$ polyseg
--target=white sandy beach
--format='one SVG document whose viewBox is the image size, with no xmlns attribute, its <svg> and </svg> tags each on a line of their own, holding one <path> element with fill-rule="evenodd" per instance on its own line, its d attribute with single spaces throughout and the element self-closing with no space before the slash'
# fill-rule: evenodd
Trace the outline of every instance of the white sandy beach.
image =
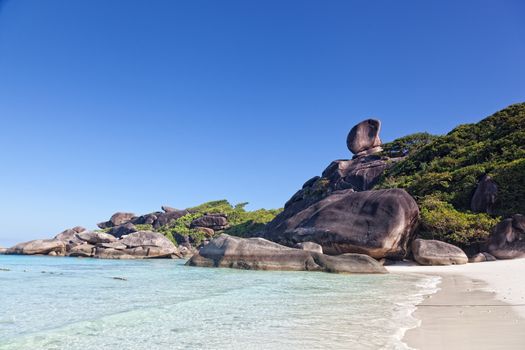
<svg viewBox="0 0 525 350">
<path fill-rule="evenodd" d="M 420 327 L 407 331 L 404 340 L 410 346 L 417 349 L 478 349 L 525 349 L 525 259 L 447 266 L 421 266 L 400 264 L 386 267 L 393 273 L 419 273 L 440 276 L 442 279 L 439 285 L 440 290 L 420 304 L 414 316 L 422 321 Z"/>
</svg>

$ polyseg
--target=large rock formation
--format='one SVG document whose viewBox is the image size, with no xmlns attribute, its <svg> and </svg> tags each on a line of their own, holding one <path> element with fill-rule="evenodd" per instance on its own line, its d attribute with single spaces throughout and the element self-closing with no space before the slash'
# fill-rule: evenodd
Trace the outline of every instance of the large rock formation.
<svg viewBox="0 0 525 350">
<path fill-rule="evenodd" d="M 285 222 L 291 220 L 305 210 L 311 207 L 316 210 L 314 206 L 323 201 L 330 201 L 335 199 L 334 194 L 341 190 L 366 191 L 373 189 L 385 171 L 402 158 L 391 158 L 371 153 L 375 153 L 381 150 L 380 146 L 381 142 L 379 138 L 380 121 L 371 119 L 357 124 L 350 132 L 347 139 L 348 148 L 356 154 L 352 160 L 335 160 L 322 172 L 322 176 L 316 176 L 305 182 L 302 188 L 298 191 L 286 202 L 284 209 L 267 227 L 261 235 L 272 240 L 276 239 L 284 244 L 293 244 L 293 238 L 290 243 L 287 238 L 281 241 L 282 237 L 276 237 L 282 234 L 282 226 L 288 226 Z M 340 253 L 349 250 L 370 253 L 374 249 L 359 250 L 354 247 L 342 249 L 341 244 L 336 244 L 327 250 L 328 254 Z M 402 248 L 393 253 L 389 251 L 388 255 L 400 256 L 407 250 Z M 326 237 L 320 240 L 326 243 L 320 243 L 325 248 L 331 238 Z M 338 220 L 345 216 L 343 209 L 337 214 Z M 406 246 L 406 236 L 400 240 L 402 246 Z M 373 218 L 369 217 L 368 220 L 380 220 L 385 218 Z M 415 218 L 409 230 L 411 232 L 415 223 Z M 375 256 L 383 256 L 378 251 Z M 360 242 L 357 247 L 364 246 Z"/>
<path fill-rule="evenodd" d="M 0 246 L 0 255 L 3 254 L 5 254 L 7 250 L 8 249 Z"/>
<path fill-rule="evenodd" d="M 347 137 L 347 146 L 350 151 L 355 154 L 356 157 L 367 155 L 381 151 L 381 142 L 379 135 L 381 124 L 380 120 L 369 119 L 361 122 L 352 128 Z"/>
<path fill-rule="evenodd" d="M 399 259 L 405 256 L 407 252 L 407 245 L 413 233 L 417 223 L 419 212 L 417 204 L 413 198 L 405 191 L 401 189 L 388 189 L 360 192 L 350 190 L 336 191 L 329 196 L 288 217 L 286 211 L 277 216 L 275 220 L 268 224 L 263 237 L 288 246 L 293 246 L 298 243 L 310 241 L 320 244 L 326 254 L 335 255 L 345 253 L 364 253 L 378 259 L 386 257 Z"/>
<path fill-rule="evenodd" d="M 292 196 L 286 203 L 284 213 L 281 218 L 291 216 L 335 192 L 339 190 L 352 189 L 356 191 L 366 191 L 372 189 L 379 180 L 384 171 L 401 159 L 399 158 L 390 159 L 376 155 L 371 155 L 349 160 L 337 160 L 332 162 L 323 172 L 321 177 L 317 176 L 305 182 L 301 189 Z"/>
<path fill-rule="evenodd" d="M 464 252 L 459 248 L 453 245 L 441 241 L 433 240 L 415 239 L 412 244 L 412 250 L 415 260 L 422 265 L 448 265 L 465 264 L 468 262 L 468 258 Z"/>
<path fill-rule="evenodd" d="M 244 239 L 223 234 L 200 249 L 186 264 L 191 266 L 214 267 L 222 267 L 259 270 L 319 271 L 342 273 L 386 273 L 385 269 L 375 260 L 366 255 L 358 254 L 344 254 L 336 257 L 305 250 L 289 248 L 261 238 Z"/>
<path fill-rule="evenodd" d="M 26 242 L 20 243 L 6 250 L 5 254 L 26 255 L 55 255 L 64 256 L 66 251 L 66 246 L 64 242 L 59 240 L 53 239 L 49 239 L 45 240 L 34 240 Z"/>
<path fill-rule="evenodd" d="M 499 259 L 504 259 L 525 258 L 525 216 L 517 214 L 509 218 L 503 220 L 495 226 L 488 240 L 488 252 Z"/>
<path fill-rule="evenodd" d="M 490 214 L 494 214 L 494 206 L 496 202 L 498 191 L 498 187 L 494 180 L 488 175 L 484 175 L 479 182 L 471 200 L 471 210 L 475 212 L 484 212 Z"/>
</svg>

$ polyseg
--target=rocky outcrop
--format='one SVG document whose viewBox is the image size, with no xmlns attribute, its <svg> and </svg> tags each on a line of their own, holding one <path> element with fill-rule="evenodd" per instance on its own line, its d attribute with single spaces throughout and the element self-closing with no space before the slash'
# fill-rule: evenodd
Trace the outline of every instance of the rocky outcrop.
<svg viewBox="0 0 525 350">
<path fill-rule="evenodd" d="M 479 182 L 471 200 L 471 210 L 475 212 L 484 212 L 490 214 L 494 214 L 494 207 L 496 202 L 498 191 L 498 187 L 495 181 L 488 175 L 484 175 Z"/>
<path fill-rule="evenodd" d="M 116 226 L 108 230 L 108 234 L 113 236 L 117 238 L 119 238 L 123 236 L 137 231 L 136 227 L 130 222 L 129 222 L 122 225 Z"/>
<path fill-rule="evenodd" d="M 110 228 L 112 227 L 121 225 L 126 223 L 129 222 L 135 218 L 135 214 L 131 213 L 121 212 L 117 212 L 111 216 L 110 220 L 106 222 L 104 222 L 97 224 L 98 227 L 102 229 Z"/>
<path fill-rule="evenodd" d="M 11 254 L 32 254 L 65 255 L 73 257 L 88 257 L 112 259 L 138 259 L 161 258 L 179 258 L 183 256 L 175 245 L 161 233 L 148 231 L 136 231 L 117 237 L 107 233 L 87 230 L 77 232 L 73 229 L 63 231 L 52 240 L 42 240 L 27 242 L 16 246 L 7 251 Z M 129 222 L 122 225 L 113 227 L 110 231 L 115 233 L 135 227 Z M 188 248 L 184 249 L 186 254 L 194 253 L 194 249 Z"/>
<path fill-rule="evenodd" d="M 280 270 L 303 271 L 318 271 L 342 273 L 386 273 L 386 269 L 376 261 L 368 256 L 359 254 L 345 254 L 338 256 L 329 256 L 311 251 L 289 248 L 261 238 L 252 238 L 246 239 L 223 234 L 200 249 L 186 264 L 190 266 L 213 267 L 221 267 L 256 270 Z"/>
<path fill-rule="evenodd" d="M 347 148 L 358 157 L 359 156 L 367 155 L 381 151 L 381 141 L 379 137 L 379 133 L 381 128 L 381 121 L 374 119 L 369 119 L 359 123 L 351 129 L 347 137 Z"/>
<path fill-rule="evenodd" d="M 466 264 L 468 261 L 466 254 L 459 248 L 453 245 L 441 241 L 431 240 L 415 239 L 412 244 L 412 251 L 415 261 L 422 265 L 453 265 Z"/>
<path fill-rule="evenodd" d="M 495 261 L 497 260 L 494 256 L 486 252 L 480 252 L 469 258 L 468 261 L 470 263 L 486 262 Z"/>
<path fill-rule="evenodd" d="M 367 191 L 373 189 L 385 171 L 404 158 L 390 158 L 372 153 L 381 151 L 379 135 L 381 123 L 377 120 L 370 119 L 357 124 L 350 132 L 347 139 L 348 148 L 356 154 L 352 160 L 335 160 L 322 172 L 322 176 L 316 176 L 305 182 L 301 189 L 294 194 L 286 203 L 283 212 L 269 225 L 268 232 L 305 209 L 341 190 Z"/>
<path fill-rule="evenodd" d="M 525 258 L 525 216 L 517 214 L 509 218 L 503 220 L 495 226 L 488 240 L 488 252 L 498 259 L 504 259 Z"/>
<path fill-rule="evenodd" d="M 407 245 L 416 227 L 419 213 L 417 203 L 407 192 L 401 189 L 388 189 L 356 192 L 352 190 L 337 191 L 325 198 L 313 204 L 284 220 L 278 216 L 275 220 L 268 224 L 263 237 L 275 242 L 289 246 L 293 246 L 298 243 L 311 241 L 321 245 L 325 254 L 336 255 L 344 253 L 363 253 L 378 259 L 386 257 L 397 259 L 403 258 L 407 252 Z"/>
<path fill-rule="evenodd" d="M 66 246 L 64 242 L 56 239 L 48 239 L 46 240 L 34 240 L 18 244 L 6 250 L 5 254 L 24 255 L 51 255 L 55 255 L 64 256 L 66 251 Z"/>
<path fill-rule="evenodd" d="M 311 205 L 329 196 L 336 191 L 350 189 L 357 191 L 365 191 L 373 189 L 385 171 L 402 158 L 395 158 L 391 159 L 376 155 L 372 155 L 349 160 L 337 160 L 332 162 L 323 172 L 321 177 L 317 176 L 307 181 L 300 190 L 293 195 L 284 206 L 285 210 L 281 214 L 278 220 L 283 220 L 292 216 Z"/>
<path fill-rule="evenodd" d="M 8 249 L 0 246 L 0 255 L 5 254 L 7 250 Z"/>
<path fill-rule="evenodd" d="M 191 228 L 201 227 L 205 228 L 209 228 L 215 231 L 223 230 L 229 227 L 228 221 L 225 215 L 219 214 L 208 214 L 196 219 L 191 222 Z"/>
</svg>

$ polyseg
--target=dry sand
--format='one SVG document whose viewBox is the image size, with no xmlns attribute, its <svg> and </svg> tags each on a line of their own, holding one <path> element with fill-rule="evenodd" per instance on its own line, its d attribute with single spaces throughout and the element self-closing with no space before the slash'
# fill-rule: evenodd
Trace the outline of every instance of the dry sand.
<svg viewBox="0 0 525 350">
<path fill-rule="evenodd" d="M 411 348 L 426 350 L 442 349 L 449 350 L 459 349 L 464 350 L 474 349 L 478 350 L 489 349 L 525 349 L 525 259 L 521 259 L 452 266 L 420 266 L 396 265 L 387 267 L 391 273 L 420 273 L 440 276 L 442 279 L 437 293 L 430 296 L 418 306 L 414 316 L 422 321 L 420 327 L 409 330 L 405 335 L 404 340 Z"/>
</svg>

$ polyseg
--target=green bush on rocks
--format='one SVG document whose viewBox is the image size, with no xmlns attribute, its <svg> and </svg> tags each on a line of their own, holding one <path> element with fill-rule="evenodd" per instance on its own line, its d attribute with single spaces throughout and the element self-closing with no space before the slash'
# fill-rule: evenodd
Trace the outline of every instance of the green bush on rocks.
<svg viewBox="0 0 525 350">
<path fill-rule="evenodd" d="M 423 238 L 444 241 L 462 247 L 475 243 L 485 241 L 491 230 L 498 222 L 500 218 L 493 218 L 487 214 L 481 213 L 461 212 L 457 210 L 449 203 L 442 200 L 437 196 L 430 195 L 420 199 L 420 222 L 419 233 Z"/>
<path fill-rule="evenodd" d="M 194 242 L 193 244 L 197 246 L 208 238 L 205 233 L 197 229 L 191 228 L 192 221 L 207 214 L 223 214 L 227 216 L 230 227 L 224 230 L 214 233 L 217 235 L 223 232 L 232 235 L 243 237 L 249 236 L 259 231 L 281 211 L 281 209 L 274 209 L 270 210 L 264 209 L 260 209 L 253 211 L 248 211 L 244 208 L 248 203 L 240 203 L 236 205 L 232 205 L 226 200 L 218 200 L 204 203 L 196 207 L 188 208 L 189 214 L 183 216 L 167 225 L 160 227 L 157 231 L 163 233 L 166 237 L 175 242 L 175 238 L 176 234 L 187 236 Z"/>
</svg>

